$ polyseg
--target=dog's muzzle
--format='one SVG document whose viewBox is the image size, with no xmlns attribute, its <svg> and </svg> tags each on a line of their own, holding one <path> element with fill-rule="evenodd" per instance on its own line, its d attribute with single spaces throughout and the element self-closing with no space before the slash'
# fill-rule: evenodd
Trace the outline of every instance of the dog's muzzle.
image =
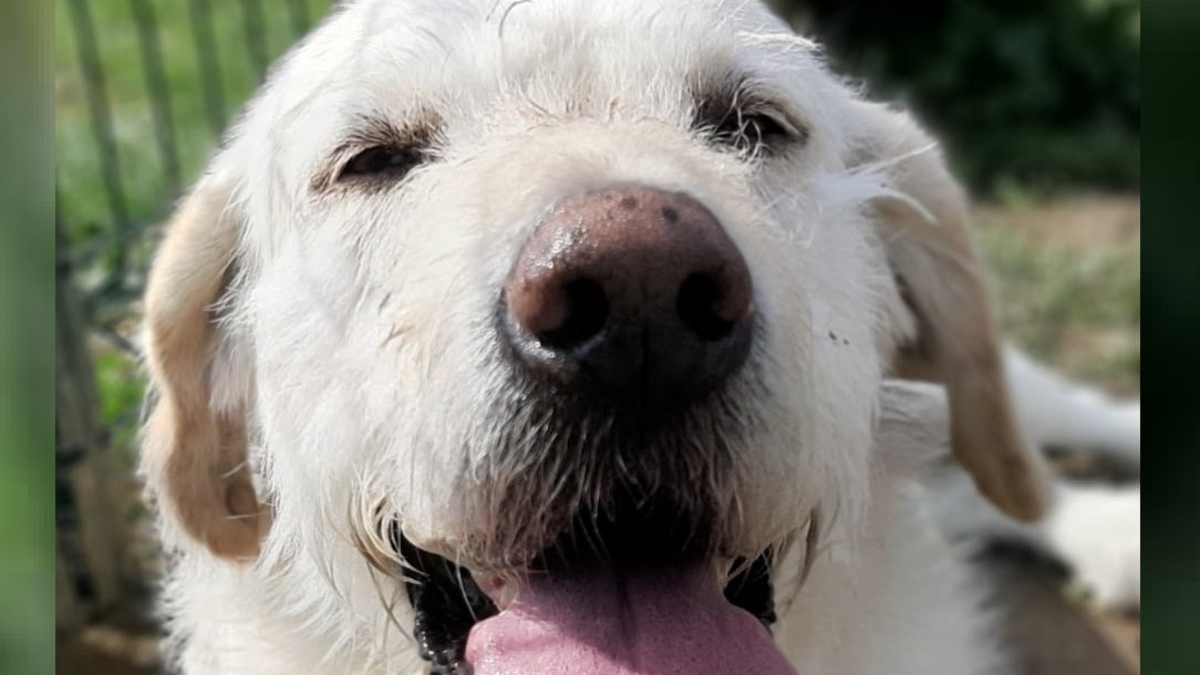
<svg viewBox="0 0 1200 675">
<path fill-rule="evenodd" d="M 562 198 L 547 211 L 518 255 L 502 291 L 501 327 L 515 361 L 529 372 L 564 388 L 619 401 L 649 411 L 694 400 L 719 385 L 745 362 L 752 341 L 753 290 L 749 269 L 739 250 L 711 212 L 688 194 L 627 185 Z"/>
<path fill-rule="evenodd" d="M 520 538 L 529 521 L 550 512 L 566 518 L 548 532 L 553 539 L 513 577 L 483 575 L 479 585 L 448 561 L 410 546 L 404 555 L 418 575 L 408 586 L 423 654 L 439 673 L 554 675 L 742 674 L 795 675 L 772 642 L 769 627 L 774 618 L 768 553 L 753 561 L 738 560 L 741 573 L 728 583 L 716 565 L 724 556 L 716 533 L 718 484 L 729 479 L 750 421 L 729 398 L 754 390 L 751 376 L 734 377 L 747 363 L 755 331 L 753 287 L 747 262 L 712 212 L 689 195 L 634 185 L 619 186 L 562 198 L 545 213 L 518 254 L 500 293 L 498 331 L 520 395 L 505 399 L 518 418 L 536 420 L 545 445 L 497 444 L 501 449 L 521 448 L 524 475 L 501 474 L 491 504 L 517 504 L 488 518 L 500 535 Z M 518 437 L 529 431 L 515 424 Z"/>
</svg>

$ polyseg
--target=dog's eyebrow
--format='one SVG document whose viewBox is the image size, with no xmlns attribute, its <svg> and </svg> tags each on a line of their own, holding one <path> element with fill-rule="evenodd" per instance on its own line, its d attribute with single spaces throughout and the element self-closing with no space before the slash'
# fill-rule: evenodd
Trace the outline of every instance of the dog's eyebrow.
<svg viewBox="0 0 1200 675">
<path fill-rule="evenodd" d="M 345 164 L 359 152 L 374 147 L 386 147 L 401 150 L 427 151 L 439 136 L 441 126 L 440 119 L 431 112 L 422 110 L 403 123 L 397 123 L 383 115 L 373 114 L 363 114 L 356 116 L 350 124 L 350 130 L 326 157 L 312 177 L 310 187 L 313 192 L 319 193 L 331 189 L 337 182 L 338 176 Z"/>
</svg>

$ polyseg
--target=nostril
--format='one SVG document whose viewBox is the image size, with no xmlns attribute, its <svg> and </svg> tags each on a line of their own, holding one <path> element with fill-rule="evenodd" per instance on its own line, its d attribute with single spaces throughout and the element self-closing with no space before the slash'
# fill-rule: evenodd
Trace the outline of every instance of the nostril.
<svg viewBox="0 0 1200 675">
<path fill-rule="evenodd" d="M 717 341 L 731 334 L 736 324 L 722 317 L 718 311 L 723 299 L 722 289 L 716 278 L 712 274 L 694 273 L 686 278 L 682 284 L 677 299 L 677 311 L 686 328 L 702 339 L 708 341 Z"/>
<path fill-rule="evenodd" d="M 747 360 L 755 336 L 755 299 L 751 273 L 740 251 L 712 212 L 687 194 L 637 186 L 624 185 L 560 198 L 542 215 L 518 253 L 501 288 L 495 318 L 504 353 L 523 371 L 582 393 L 629 395 L 644 403 L 692 400 L 721 384 Z"/>
<path fill-rule="evenodd" d="M 572 349 L 580 346 L 601 332 L 608 318 L 609 312 L 609 303 L 603 288 L 595 280 L 582 278 L 565 283 L 562 289 L 563 297 L 565 301 L 565 317 L 559 326 L 538 332 L 536 336 L 542 345 L 551 349 L 564 350 Z"/>
</svg>

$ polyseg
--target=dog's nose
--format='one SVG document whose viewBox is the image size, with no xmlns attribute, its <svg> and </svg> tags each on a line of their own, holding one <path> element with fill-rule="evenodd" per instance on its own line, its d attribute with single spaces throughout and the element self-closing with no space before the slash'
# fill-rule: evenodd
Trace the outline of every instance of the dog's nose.
<svg viewBox="0 0 1200 675">
<path fill-rule="evenodd" d="M 743 364 L 751 346 L 753 299 L 751 275 L 740 251 L 711 212 L 687 194 L 637 186 L 622 186 L 563 198 L 546 213 L 519 254 L 505 284 L 503 310 L 508 341 L 527 368 L 572 386 L 593 386 L 620 397 L 635 396 L 650 405 L 682 400 L 707 392 Z"/>
</svg>

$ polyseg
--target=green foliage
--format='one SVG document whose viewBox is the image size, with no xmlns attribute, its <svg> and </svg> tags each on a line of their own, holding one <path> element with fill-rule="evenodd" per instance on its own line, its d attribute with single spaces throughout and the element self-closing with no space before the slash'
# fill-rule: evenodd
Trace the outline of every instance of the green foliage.
<svg viewBox="0 0 1200 675">
<path fill-rule="evenodd" d="M 101 418 L 103 425 L 110 426 L 119 423 L 129 410 L 136 408 L 142 398 L 143 390 L 134 360 L 122 352 L 105 350 L 97 355 L 95 365 L 97 384 L 98 389 L 103 392 Z"/>
<path fill-rule="evenodd" d="M 117 450 L 116 456 L 126 468 L 132 469 L 134 461 L 132 449 L 138 428 L 138 413 L 144 394 L 144 377 L 139 371 L 136 360 L 127 353 L 110 349 L 102 349 L 95 356 L 95 379 L 101 407 L 101 423 L 108 432 L 109 444 Z"/>
<path fill-rule="evenodd" d="M 975 188 L 990 191 L 1003 179 L 1049 188 L 1078 187 L 1137 188 L 1140 179 L 1139 0 L 915 0 L 907 3 L 888 0 L 781 0 L 775 4 L 795 15 L 828 45 L 839 69 L 867 81 L 877 97 L 902 99 L 946 139 L 960 172 Z"/>
</svg>

